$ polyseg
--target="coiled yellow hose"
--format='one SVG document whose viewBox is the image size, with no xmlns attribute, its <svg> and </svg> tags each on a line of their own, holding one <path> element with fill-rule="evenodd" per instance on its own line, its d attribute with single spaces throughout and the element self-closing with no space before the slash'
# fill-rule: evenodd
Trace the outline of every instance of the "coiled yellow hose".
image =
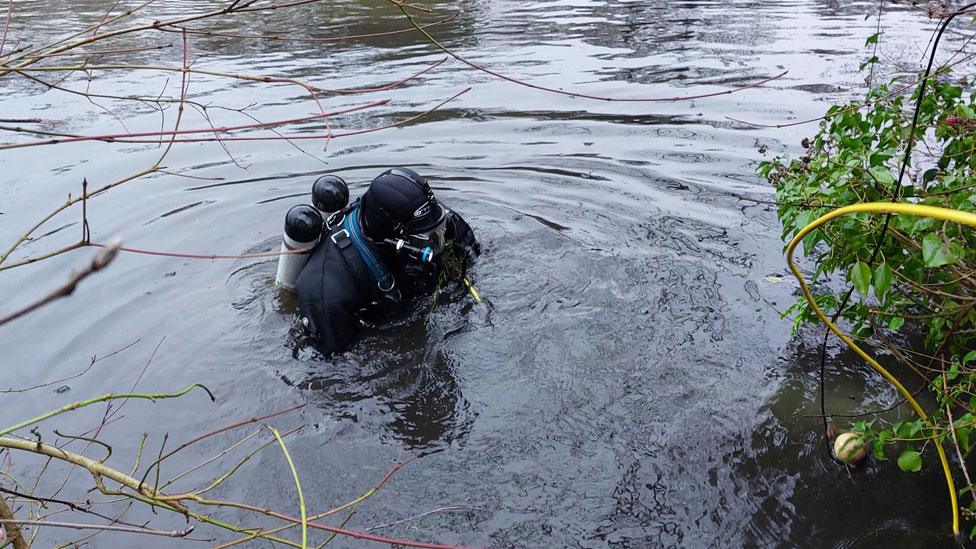
<svg viewBox="0 0 976 549">
<path fill-rule="evenodd" d="M 864 351 L 848 336 L 841 331 L 824 313 L 817 304 L 804 278 L 793 257 L 796 248 L 807 234 L 834 219 L 856 213 L 882 213 L 926 217 L 963 224 L 976 228 L 976 214 L 957 210 L 925 205 L 884 202 L 874 202 L 857 204 L 836 209 L 822 216 L 801 229 L 790 242 L 786 249 L 786 255 L 789 266 L 800 285 L 802 292 L 815 313 L 829 328 L 836 335 L 875 370 L 892 383 L 910 404 L 917 415 L 925 422 L 929 419 L 919 404 L 906 388 L 886 369 Z M 936 446 L 944 472 L 951 502 L 953 521 L 953 533 L 958 537 L 960 533 L 960 518 L 956 491 L 945 451 L 940 441 L 936 441 Z"/>
</svg>

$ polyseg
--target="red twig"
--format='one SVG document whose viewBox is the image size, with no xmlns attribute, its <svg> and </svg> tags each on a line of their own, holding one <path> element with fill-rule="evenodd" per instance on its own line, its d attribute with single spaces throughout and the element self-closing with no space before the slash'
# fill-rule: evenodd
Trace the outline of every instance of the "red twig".
<svg viewBox="0 0 976 549">
<path fill-rule="evenodd" d="M 444 58 L 428 67 L 410 76 L 395 82 L 377 87 L 367 88 L 339 89 L 327 90 L 332 93 L 339 94 L 351 94 L 366 93 L 384 91 L 391 89 L 405 83 L 431 71 L 445 62 L 448 58 Z"/>
<path fill-rule="evenodd" d="M 35 57 L 39 59 L 46 59 L 56 57 L 75 56 L 100 57 L 110 55 L 145 52 L 165 49 L 173 47 L 172 44 L 161 44 L 153 46 L 134 47 L 128 48 L 113 48 L 102 50 L 78 51 L 66 51 L 50 54 L 41 54 Z"/>
<path fill-rule="evenodd" d="M 424 117 L 437 110 L 445 104 L 470 91 L 470 87 L 465 89 L 428 110 L 409 118 L 379 126 L 346 132 L 335 133 L 328 135 L 263 136 L 257 137 L 225 137 L 219 139 L 223 141 L 252 141 L 301 140 L 328 139 L 353 136 L 382 130 L 405 125 Z M 201 138 L 175 139 L 175 135 L 180 132 L 154 132 L 155 135 L 174 135 L 174 140 L 156 140 L 134 139 L 122 137 L 112 139 L 113 142 L 122 143 L 143 143 L 147 144 L 212 142 L 218 140 L 214 138 Z M 27 144 L 0 145 L 0 150 L 27 146 Z M 211 129 L 194 130 L 195 133 L 208 133 L 214 131 Z M 48 145 L 49 141 L 35 142 L 35 145 Z"/>
<path fill-rule="evenodd" d="M 275 257 L 288 254 L 309 252 L 310 248 L 304 248 L 292 250 L 288 250 L 284 252 L 278 251 L 233 255 L 211 254 L 200 254 L 158 251 L 127 247 L 119 247 L 117 251 L 145 255 L 207 260 L 226 259 L 250 259 L 271 257 Z M 107 245 L 96 243 L 90 243 L 89 246 L 103 248 Z"/>
<path fill-rule="evenodd" d="M 0 57 L 2 57 L 9 30 L 9 26 L 10 20 L 12 16 L 13 0 L 8 0 L 8 7 L 4 25 L 2 39 L 0 39 Z"/>
<path fill-rule="evenodd" d="M 182 450 L 202 440 L 239 427 L 255 423 L 300 409 L 306 406 L 304 403 L 266 414 L 263 416 L 249 418 L 224 427 L 219 428 L 189 440 L 164 455 L 160 455 L 147 469 L 141 481 L 143 483 L 151 471 L 165 460 Z"/>
<path fill-rule="evenodd" d="M 105 247 L 105 249 L 97 254 L 84 269 L 72 274 L 66 282 L 49 294 L 22 308 L 0 318 L 0 326 L 27 314 L 55 300 L 71 295 L 81 280 L 106 267 L 115 258 L 118 247 Z"/>
<path fill-rule="evenodd" d="M 118 6 L 121 0 L 116 0 L 114 4 L 108 9 L 102 17 L 97 26 L 94 27 L 91 34 L 92 37 L 96 36 L 99 29 L 103 26 L 113 10 Z"/>
<path fill-rule="evenodd" d="M 445 104 L 470 91 L 470 87 L 465 89 L 428 110 L 409 118 L 379 126 L 346 132 L 335 133 L 328 135 L 267 136 L 261 137 L 223 137 L 222 141 L 264 141 L 287 140 L 307 140 L 327 138 L 337 138 L 346 137 L 368 133 L 405 125 L 424 117 L 437 110 Z M 179 143 L 212 142 L 215 138 L 191 138 L 187 139 L 176 139 L 172 142 Z M 121 143 L 147 143 L 151 144 L 161 142 L 156 140 L 144 140 L 119 138 L 114 141 Z"/>
<path fill-rule="evenodd" d="M 468 87 L 438 104 L 432 108 L 424 112 L 409 118 L 385 125 L 376 127 L 335 134 L 333 137 L 345 137 L 378 131 L 385 129 L 404 125 L 424 117 L 434 112 L 444 105 L 450 102 L 471 90 L 472 88 Z"/>
<path fill-rule="evenodd" d="M 184 448 L 209 437 L 246 425 L 255 423 L 285 414 L 305 407 L 307 405 L 303 403 L 275 411 L 262 416 L 254 417 L 229 425 L 219 428 L 202 435 L 196 437 L 184 443 L 168 454 L 167 457 L 172 455 Z"/>
</svg>

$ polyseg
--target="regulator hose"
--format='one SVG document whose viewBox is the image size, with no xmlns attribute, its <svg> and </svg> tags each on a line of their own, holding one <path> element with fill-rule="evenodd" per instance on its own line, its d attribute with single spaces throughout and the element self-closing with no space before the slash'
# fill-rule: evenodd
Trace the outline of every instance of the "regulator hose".
<svg viewBox="0 0 976 549">
<path fill-rule="evenodd" d="M 976 228 L 976 214 L 968 212 L 933 206 L 890 202 L 872 202 L 856 204 L 836 209 L 820 217 L 804 227 L 795 235 L 786 248 L 786 256 L 790 269 L 798 281 L 804 296 L 819 319 L 850 348 L 876 371 L 894 385 L 902 396 L 908 401 L 915 412 L 923 421 L 928 422 L 928 417 L 912 394 L 886 369 L 857 345 L 850 337 L 842 332 L 825 314 L 817 304 L 804 277 L 793 258 L 796 248 L 807 234 L 832 220 L 855 213 L 876 213 L 906 215 L 917 217 L 925 217 L 958 223 Z M 953 532 L 958 542 L 960 534 L 960 518 L 956 491 L 946 454 L 941 442 L 936 440 L 936 446 L 945 476 L 950 498 L 952 511 Z"/>
</svg>

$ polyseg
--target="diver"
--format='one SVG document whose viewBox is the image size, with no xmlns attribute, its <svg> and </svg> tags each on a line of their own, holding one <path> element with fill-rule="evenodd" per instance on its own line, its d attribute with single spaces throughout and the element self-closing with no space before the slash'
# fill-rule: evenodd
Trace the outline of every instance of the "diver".
<svg viewBox="0 0 976 549">
<path fill-rule="evenodd" d="M 317 179 L 313 197 L 322 192 L 334 206 L 322 205 L 319 199 L 313 198 L 316 208 L 323 210 L 343 208 L 330 216 L 319 230 L 313 221 L 306 224 L 321 232 L 314 237 L 319 240 L 295 282 L 302 323 L 320 351 L 326 354 L 347 350 L 365 322 L 388 317 L 414 298 L 430 293 L 447 278 L 462 281 L 469 260 L 480 254 L 480 247 L 470 227 L 460 216 L 437 201 L 426 179 L 408 168 L 393 168 L 385 171 L 374 179 L 363 196 L 347 206 L 348 189 L 341 178 L 330 175 Z M 288 243 L 288 224 L 286 220 L 286 248 Z M 302 206 L 313 213 L 317 217 L 316 209 Z"/>
</svg>

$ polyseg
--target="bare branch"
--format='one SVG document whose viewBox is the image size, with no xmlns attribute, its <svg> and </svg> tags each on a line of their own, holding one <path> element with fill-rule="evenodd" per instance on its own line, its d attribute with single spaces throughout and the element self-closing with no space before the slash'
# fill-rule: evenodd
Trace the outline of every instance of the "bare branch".
<svg viewBox="0 0 976 549">
<path fill-rule="evenodd" d="M 13 544 L 14 549 L 29 549 L 28 543 L 24 538 L 18 526 L 18 522 L 23 522 L 14 520 L 13 513 L 2 498 L 0 498 L 0 522 L 2 520 L 3 528 L 6 534 L 6 538 Z"/>
<path fill-rule="evenodd" d="M 48 382 L 43 383 L 29 387 L 17 389 L 11 388 L 4 390 L 0 390 L 0 394 L 7 393 L 16 393 L 25 392 L 58 384 L 80 377 L 88 372 L 96 363 L 126 350 L 139 343 L 142 339 L 137 339 L 118 350 L 101 357 L 92 356 L 89 364 L 85 369 L 78 373 L 62 378 Z"/>
<path fill-rule="evenodd" d="M 87 524 L 51 521 L 37 520 L 22 520 L 0 519 L 0 523 L 7 525 L 29 525 L 79 529 L 92 529 L 108 531 L 114 531 L 180 538 L 187 537 L 195 528 L 194 524 L 183 530 L 164 531 L 147 528 L 141 528 L 124 526 Z"/>
<path fill-rule="evenodd" d="M 450 505 L 432 509 L 423 513 L 392 522 L 378 525 L 365 529 L 366 532 L 368 532 L 391 527 L 410 522 L 417 519 L 434 514 L 444 512 L 468 510 L 485 511 L 481 508 L 467 505 Z"/>
<path fill-rule="evenodd" d="M 68 281 L 44 297 L 16 311 L 0 318 L 0 326 L 36 310 L 58 299 L 66 297 L 72 294 L 81 280 L 106 267 L 115 258 L 121 244 L 117 243 L 104 248 L 96 254 L 88 266 L 81 270 L 72 274 Z"/>
</svg>

